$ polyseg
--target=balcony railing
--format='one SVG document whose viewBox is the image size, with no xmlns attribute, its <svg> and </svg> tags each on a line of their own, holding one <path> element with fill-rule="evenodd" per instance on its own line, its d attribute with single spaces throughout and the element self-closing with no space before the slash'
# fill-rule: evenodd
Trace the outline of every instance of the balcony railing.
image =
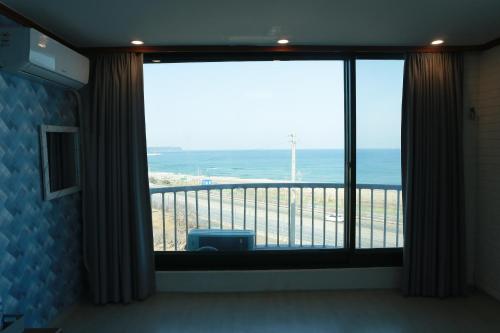
<svg viewBox="0 0 500 333">
<path fill-rule="evenodd" d="M 152 185 L 150 189 L 153 215 L 155 251 L 177 251 L 185 249 L 188 232 L 192 228 L 215 229 L 250 230 L 255 231 L 255 247 L 259 249 L 300 248 L 344 248 L 344 184 L 330 183 L 239 183 L 227 184 L 160 187 Z M 357 188 L 356 205 L 356 247 L 361 248 L 375 248 L 398 247 L 403 246 L 401 196 L 401 186 L 391 185 L 359 184 Z"/>
</svg>

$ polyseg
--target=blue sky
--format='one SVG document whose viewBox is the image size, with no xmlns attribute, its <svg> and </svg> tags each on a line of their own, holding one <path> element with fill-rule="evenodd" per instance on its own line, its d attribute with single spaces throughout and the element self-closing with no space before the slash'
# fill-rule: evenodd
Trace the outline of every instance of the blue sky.
<svg viewBox="0 0 500 333">
<path fill-rule="evenodd" d="M 343 62 L 339 61 L 266 61 L 262 62 L 241 62 L 154 64 L 144 64 L 146 124 L 148 146 L 177 146 L 187 150 L 255 149 L 289 149 L 289 133 L 296 133 L 299 149 L 344 148 Z M 358 61 L 357 68 L 358 148 L 400 148 L 401 95 L 403 62 L 399 61 Z"/>
</svg>

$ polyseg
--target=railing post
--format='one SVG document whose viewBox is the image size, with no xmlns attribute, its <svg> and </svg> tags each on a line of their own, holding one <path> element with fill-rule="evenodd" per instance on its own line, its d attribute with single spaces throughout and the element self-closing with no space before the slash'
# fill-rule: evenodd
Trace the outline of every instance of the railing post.
<svg viewBox="0 0 500 333">
<path fill-rule="evenodd" d="M 373 207 L 374 209 L 373 202 L 374 201 L 373 198 L 374 198 L 373 193 L 373 189 L 371 189 L 371 219 L 370 236 L 370 247 L 373 248 L 373 243 L 374 223 L 374 216 Z"/>
<path fill-rule="evenodd" d="M 174 225 L 174 248 L 176 252 L 177 250 L 177 225 L 176 221 L 177 213 L 177 201 L 176 196 L 177 198 L 177 192 L 173 192 L 174 196 L 174 219 L 173 217 Z"/>
<path fill-rule="evenodd" d="M 323 188 L 323 247 L 327 246 L 326 245 L 326 188 L 327 187 Z"/>
<path fill-rule="evenodd" d="M 383 237 L 383 246 L 385 249 L 386 245 L 387 227 L 387 189 L 384 189 L 384 218 Z"/>
<path fill-rule="evenodd" d="M 165 216 L 165 197 L 164 199 L 165 193 L 162 193 L 162 214 L 163 232 L 163 250 L 166 251 L 166 233 Z"/>
<path fill-rule="evenodd" d="M 231 188 L 231 227 L 233 231 L 234 229 L 234 190 L 235 189 Z"/>
<path fill-rule="evenodd" d="M 289 200 L 289 205 L 290 209 L 289 214 L 289 246 L 293 247 L 294 245 L 295 247 L 295 230 L 296 208 L 296 196 L 295 189 L 291 189 L 289 186 L 289 199 L 291 202 L 291 204 Z"/>
<path fill-rule="evenodd" d="M 244 204 L 243 211 L 243 216 L 244 230 L 246 230 L 246 212 L 247 196 L 247 190 L 248 189 L 244 188 L 244 193 L 243 206 Z"/>
<path fill-rule="evenodd" d="M 196 224 L 198 230 L 199 227 L 199 212 L 198 203 L 199 205 L 198 200 L 198 191 L 195 191 L 195 201 L 196 217 Z"/>
<path fill-rule="evenodd" d="M 361 206 L 361 198 L 362 190 L 363 189 L 359 188 L 358 193 L 359 201 L 358 205 L 358 209 L 359 221 L 357 235 L 358 233 L 358 247 L 360 248 L 362 247 L 361 240 L 362 219 L 362 214 L 361 216 L 362 211 Z"/>
<path fill-rule="evenodd" d="M 187 247 L 188 235 L 188 204 L 187 195 L 187 191 L 184 191 L 184 195 L 185 213 L 185 237 L 186 245 Z"/>
<path fill-rule="evenodd" d="M 258 193 L 257 191 L 257 187 L 255 187 L 254 198 L 255 205 L 254 208 L 254 224 L 255 242 L 255 246 L 257 246 L 257 216 L 258 212 L 257 197 Z"/>
<path fill-rule="evenodd" d="M 277 245 L 279 248 L 280 242 L 280 189 L 278 186 L 277 191 Z"/>
<path fill-rule="evenodd" d="M 268 225 L 268 189 L 266 186 L 265 191 L 265 229 L 265 246 L 268 247 L 268 232 L 269 234 Z"/>
<path fill-rule="evenodd" d="M 338 188 L 335 188 L 335 248 L 339 247 L 338 246 Z M 344 223 L 346 223 L 345 221 L 345 217 L 344 219 Z"/>
<path fill-rule="evenodd" d="M 219 197 L 220 203 L 220 228 L 222 231 L 223 227 L 223 199 L 222 197 L 223 193 L 221 188 L 220 191 L 220 199 Z"/>
<path fill-rule="evenodd" d="M 314 220 L 315 216 L 314 215 L 315 205 L 314 201 L 315 189 L 313 186 L 311 189 L 312 210 L 311 214 L 312 218 L 312 225 L 311 240 L 311 244 L 313 248 L 314 246 L 314 235 L 315 231 L 314 227 L 315 225 Z"/>
<path fill-rule="evenodd" d="M 208 209 L 207 214 L 208 212 L 208 229 L 211 229 L 211 210 L 210 195 L 210 191 L 208 188 L 207 193 L 207 201 Z"/>
<path fill-rule="evenodd" d="M 400 208 L 400 191 L 398 190 L 396 191 L 397 197 L 397 210 L 396 215 L 397 213 L 396 224 L 396 247 L 399 247 L 399 232 Z"/>
<path fill-rule="evenodd" d="M 289 186 L 288 189 L 287 197 L 288 205 L 288 246 L 291 247 L 291 190 Z"/>
<path fill-rule="evenodd" d="M 303 189 L 304 188 L 300 187 L 300 247 L 304 246 L 303 245 Z"/>
</svg>

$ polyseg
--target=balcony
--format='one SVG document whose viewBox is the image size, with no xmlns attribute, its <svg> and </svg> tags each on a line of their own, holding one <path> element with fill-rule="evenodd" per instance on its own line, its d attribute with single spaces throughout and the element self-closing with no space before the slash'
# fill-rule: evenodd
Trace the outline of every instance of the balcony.
<svg viewBox="0 0 500 333">
<path fill-rule="evenodd" d="M 192 229 L 243 230 L 252 230 L 255 234 L 255 249 L 335 249 L 344 247 L 344 184 L 331 183 L 271 182 L 269 183 L 247 183 L 179 186 L 164 186 L 150 185 L 155 251 L 185 251 L 188 233 Z M 395 248 L 403 246 L 403 228 L 401 190 L 401 185 L 358 184 L 356 191 L 356 248 Z"/>
</svg>

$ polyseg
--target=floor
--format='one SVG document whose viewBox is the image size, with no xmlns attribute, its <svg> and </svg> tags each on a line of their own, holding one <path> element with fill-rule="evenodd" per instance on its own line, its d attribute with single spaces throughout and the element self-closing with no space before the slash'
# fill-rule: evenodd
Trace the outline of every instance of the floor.
<svg viewBox="0 0 500 333">
<path fill-rule="evenodd" d="M 377 291 L 288 292 L 228 294 L 175 294 L 159 293 L 146 301 L 127 305 L 94 306 L 89 304 L 78 305 L 61 323 L 63 331 L 68 333 L 131 332 L 157 333 L 166 332 L 354 332 L 500 332 L 500 303 L 487 295 L 477 292 L 465 298 L 451 299 L 405 298 L 396 291 Z"/>
</svg>

